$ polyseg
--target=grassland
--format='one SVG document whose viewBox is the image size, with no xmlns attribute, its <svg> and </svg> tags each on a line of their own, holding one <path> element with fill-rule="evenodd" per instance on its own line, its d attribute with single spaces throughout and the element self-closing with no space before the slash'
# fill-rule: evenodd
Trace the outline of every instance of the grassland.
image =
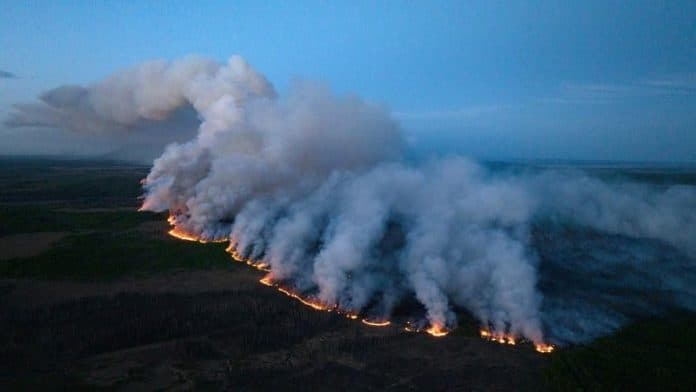
<svg viewBox="0 0 696 392">
<path fill-rule="evenodd" d="M 568 391 L 574 390 L 593 391 L 611 390 L 692 391 L 696 389 L 696 375 L 694 371 L 696 364 L 696 319 L 693 315 L 683 314 L 664 319 L 644 320 L 629 326 L 612 336 L 601 338 L 586 346 L 562 351 L 552 357 L 550 366 L 546 371 L 547 378 L 552 389 Z"/>
</svg>

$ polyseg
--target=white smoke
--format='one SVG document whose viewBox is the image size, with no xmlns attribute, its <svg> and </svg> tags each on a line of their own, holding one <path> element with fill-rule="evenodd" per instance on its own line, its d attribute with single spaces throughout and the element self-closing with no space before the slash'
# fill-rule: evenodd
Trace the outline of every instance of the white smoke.
<svg viewBox="0 0 696 392">
<path fill-rule="evenodd" d="M 117 157 L 141 159 L 151 156 L 148 150 L 136 145 L 134 138 L 142 145 L 146 143 L 160 152 L 163 146 L 174 141 L 191 138 L 190 129 L 182 129 L 177 125 L 182 123 L 186 126 L 198 123 L 196 116 L 215 111 L 228 99 L 244 100 L 249 97 L 274 96 L 272 86 L 260 75 L 250 68 L 244 60 L 235 55 L 224 65 L 208 59 L 190 57 L 170 63 L 165 61 L 153 61 L 119 72 L 99 82 L 86 86 L 66 85 L 44 92 L 37 103 L 22 103 L 14 105 L 14 110 L 4 122 L 8 127 L 38 128 L 45 127 L 56 131 L 67 130 L 83 135 L 90 143 L 81 145 L 93 153 L 106 154 L 110 152 Z M 216 121 L 234 121 L 232 112 L 222 110 L 216 115 L 208 116 Z M 110 150 L 105 144 L 112 145 Z"/>
<path fill-rule="evenodd" d="M 427 323 L 453 328 L 459 310 L 465 309 L 490 328 L 536 341 L 579 342 L 610 331 L 631 317 L 651 312 L 634 312 L 640 294 L 623 299 L 613 292 L 616 306 L 610 308 L 591 280 L 610 273 L 620 287 L 623 272 L 643 280 L 660 273 L 660 254 L 637 250 L 635 244 L 650 240 L 673 251 L 663 278 L 634 288 L 645 296 L 658 284 L 672 294 L 641 308 L 654 310 L 666 306 L 696 308 L 692 288 L 696 280 L 692 259 L 696 253 L 696 188 L 690 185 L 654 186 L 623 181 L 605 181 L 580 173 L 558 172 L 497 173 L 464 158 L 441 159 L 421 164 L 408 164 L 402 157 L 404 145 L 398 126 L 387 110 L 351 96 L 338 96 L 322 85 L 297 83 L 285 97 L 277 97 L 272 86 L 238 56 L 223 64 L 195 57 L 172 63 L 152 62 L 118 74 L 87 88 L 71 87 L 44 96 L 46 122 L 61 122 L 74 129 L 88 131 L 128 127 L 139 122 L 164 120 L 181 108 L 193 107 L 201 121 L 196 138 L 185 143 L 169 145 L 155 163 L 145 182 L 144 210 L 169 211 L 180 229 L 204 239 L 230 239 L 239 254 L 270 264 L 272 278 L 324 302 L 385 319 L 407 298 L 414 298 L 423 306 Z M 573 242 L 576 231 L 599 233 L 607 240 Z M 605 249 L 637 253 L 643 258 L 634 264 L 629 256 L 619 261 Z M 25 109 L 10 119 L 16 123 L 27 122 Z M 562 252 L 575 247 L 581 252 L 565 257 Z"/>
</svg>

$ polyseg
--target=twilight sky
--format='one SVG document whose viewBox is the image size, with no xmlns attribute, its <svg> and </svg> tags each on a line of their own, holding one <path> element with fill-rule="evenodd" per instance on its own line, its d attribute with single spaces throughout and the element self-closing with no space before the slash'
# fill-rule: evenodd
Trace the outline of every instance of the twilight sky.
<svg viewBox="0 0 696 392">
<path fill-rule="evenodd" d="M 446 2 L 425 1 L 265 2 L 130 2 L 116 1 L 82 2 L 20 1 L 0 0 L 0 117 L 6 118 L 15 102 L 33 102 L 41 92 L 63 84 L 85 84 L 98 80 L 121 68 L 152 59 L 174 59 L 193 53 L 224 60 L 234 53 L 242 55 L 283 93 L 296 78 L 324 81 L 340 93 L 353 93 L 391 108 L 417 150 L 426 153 L 460 153 L 484 159 L 567 159 L 696 162 L 696 1 L 490 1 Z M 86 151 L 89 140 L 58 130 L 0 127 L 0 154 L 74 154 Z"/>
</svg>

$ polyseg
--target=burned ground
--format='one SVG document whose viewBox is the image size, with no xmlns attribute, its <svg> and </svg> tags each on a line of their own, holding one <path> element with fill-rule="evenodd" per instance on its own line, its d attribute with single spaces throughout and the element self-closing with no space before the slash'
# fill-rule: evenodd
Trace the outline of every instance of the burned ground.
<svg viewBox="0 0 696 392">
<path fill-rule="evenodd" d="M 439 340 L 424 334 L 405 333 L 397 326 L 373 328 L 332 313 L 314 311 L 258 282 L 262 273 L 230 260 L 222 244 L 201 244 L 176 241 L 167 236 L 161 215 L 137 213 L 140 180 L 146 173 L 146 168 L 112 163 L 9 160 L 0 162 L 0 241 L 2 254 L 17 254 L 10 246 L 26 246 L 26 241 L 8 241 L 12 236 L 59 232 L 63 235 L 36 252 L 0 260 L 0 383 L 10 389 L 129 389 L 338 390 L 451 390 L 630 389 L 637 386 L 687 390 L 695 384 L 690 371 L 696 363 L 694 350 L 696 317 L 682 314 L 669 319 L 640 322 L 588 346 L 564 349 L 550 355 L 537 354 L 529 345 L 505 346 L 479 339 L 475 322 L 463 315 L 460 328 Z"/>
</svg>

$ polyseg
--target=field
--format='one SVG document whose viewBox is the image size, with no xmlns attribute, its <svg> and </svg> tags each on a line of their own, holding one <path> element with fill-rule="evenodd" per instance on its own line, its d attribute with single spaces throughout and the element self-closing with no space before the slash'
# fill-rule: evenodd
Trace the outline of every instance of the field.
<svg viewBox="0 0 696 392">
<path fill-rule="evenodd" d="M 141 179 L 147 174 L 147 167 L 107 162 L 0 159 L 0 385 L 9 390 L 191 390 L 539 390 L 692 390 L 696 388 L 696 316 L 684 313 L 665 319 L 643 320 L 585 347 L 564 348 L 550 355 L 537 354 L 529 345 L 506 346 L 479 339 L 476 322 L 463 315 L 459 329 L 439 340 L 424 334 L 405 333 L 396 327 L 369 327 L 336 314 L 315 311 L 257 282 L 263 273 L 231 261 L 222 244 L 198 244 L 171 239 L 164 215 L 138 212 Z"/>
</svg>

